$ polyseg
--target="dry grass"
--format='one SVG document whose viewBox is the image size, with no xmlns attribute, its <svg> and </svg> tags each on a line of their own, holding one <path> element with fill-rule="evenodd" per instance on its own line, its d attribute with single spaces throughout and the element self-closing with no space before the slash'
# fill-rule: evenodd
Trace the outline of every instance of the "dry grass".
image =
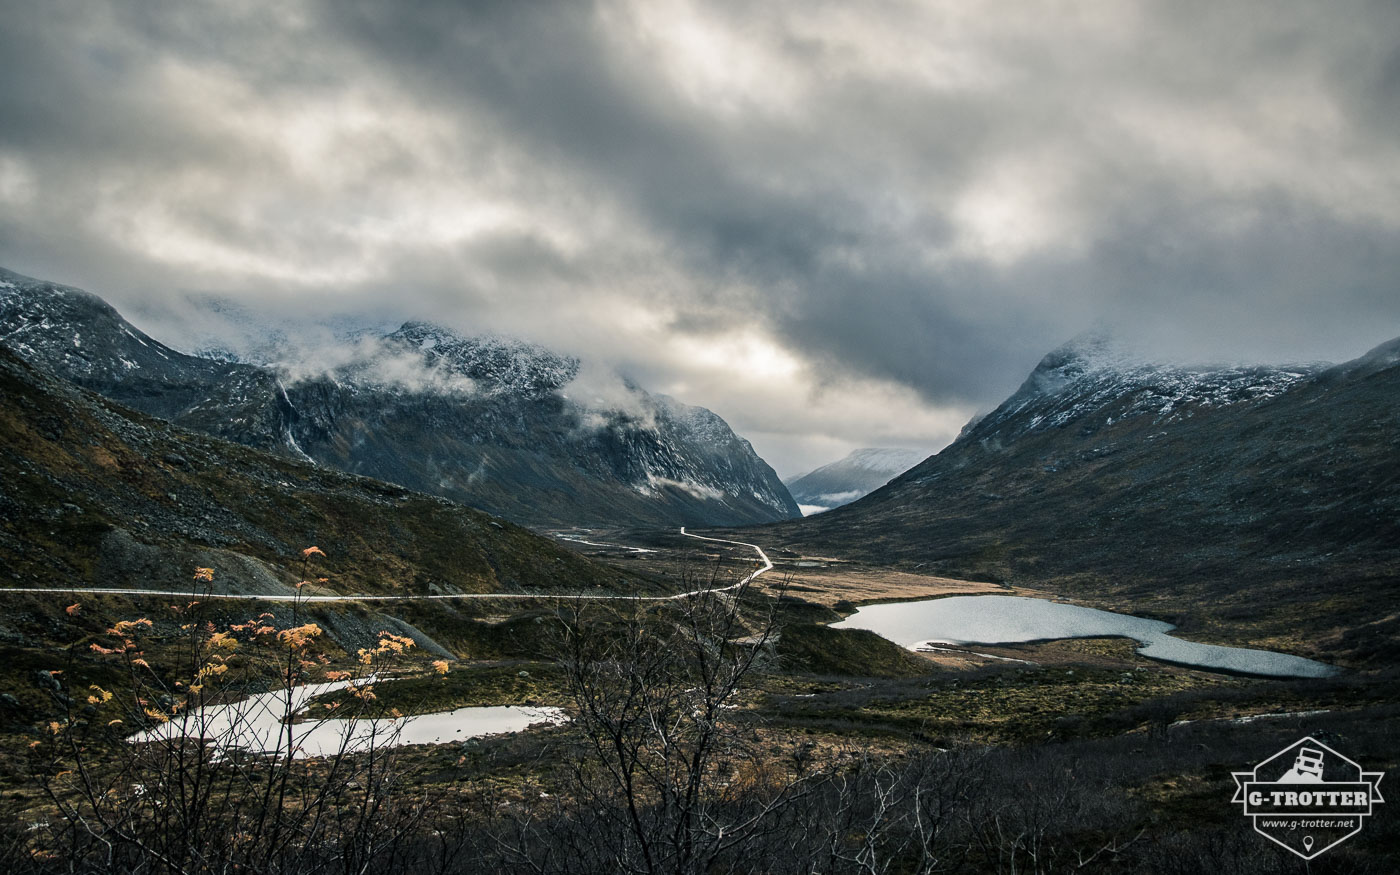
<svg viewBox="0 0 1400 875">
<path fill-rule="evenodd" d="M 799 564 L 821 560 L 775 560 L 775 568 L 767 580 L 777 580 L 789 577 L 788 592 L 803 599 L 829 607 L 843 601 L 859 604 L 887 601 L 962 595 L 1005 594 L 1013 591 L 1001 585 L 989 582 L 964 580 L 868 567 L 846 563 L 828 562 L 822 567 Z"/>
</svg>

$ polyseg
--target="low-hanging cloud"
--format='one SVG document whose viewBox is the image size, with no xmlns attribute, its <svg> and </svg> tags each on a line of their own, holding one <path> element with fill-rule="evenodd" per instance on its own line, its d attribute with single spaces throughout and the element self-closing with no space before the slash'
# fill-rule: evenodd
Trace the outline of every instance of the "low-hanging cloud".
<svg viewBox="0 0 1400 875">
<path fill-rule="evenodd" d="M 600 0 L 594 3 L 280 2 L 96 4 L 58 1 L 7 8 L 0 57 L 0 265 L 104 293 L 164 340 L 190 330 L 176 303 L 191 289 L 315 318 L 347 313 L 440 320 L 467 332 L 504 331 L 624 372 L 645 387 L 716 409 L 785 473 L 815 466 L 856 446 L 885 443 L 933 448 L 953 437 L 966 417 L 1007 395 L 1047 349 L 1103 320 L 1157 355 L 1198 360 L 1346 359 L 1400 332 L 1400 6 L 1385 2 L 1130 2 L 1110 4 L 927 2 L 745 4 L 680 0 Z"/>
</svg>

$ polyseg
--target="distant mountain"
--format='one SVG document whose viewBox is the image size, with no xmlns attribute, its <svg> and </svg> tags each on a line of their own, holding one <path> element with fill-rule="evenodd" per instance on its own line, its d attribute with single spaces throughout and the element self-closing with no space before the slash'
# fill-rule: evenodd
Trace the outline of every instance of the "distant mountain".
<svg viewBox="0 0 1400 875">
<path fill-rule="evenodd" d="M 846 457 L 784 482 L 806 516 L 849 503 L 873 491 L 926 458 L 928 453 L 914 450 L 889 448 L 866 448 L 852 451 Z"/>
<path fill-rule="evenodd" d="M 362 337 L 334 362 L 310 371 L 216 359 L 181 354 L 138 331 L 100 298 L 85 292 L 0 270 L 0 343 L 35 365 L 144 412 L 219 437 L 440 495 L 531 526 L 620 524 L 735 525 L 797 517 L 799 509 L 772 469 L 716 414 L 626 385 L 612 404 L 595 405 L 585 392 L 575 399 L 580 362 L 528 344 L 497 338 L 464 338 L 436 325 L 410 322 L 385 337 Z"/>
<path fill-rule="evenodd" d="M 1400 593 L 1400 339 L 1342 366 L 1187 368 L 1146 363 L 1127 355 L 1104 338 L 1089 335 L 1048 354 L 1016 393 L 989 415 L 969 425 L 953 444 L 858 502 L 765 533 L 792 546 L 916 566 L 922 569 L 1048 587 L 1201 627 L 1255 630 L 1253 636 L 1305 651 L 1327 635 L 1365 628 L 1366 644 L 1347 638 L 1354 654 L 1376 647 L 1399 656 L 1400 622 L 1392 610 Z"/>
</svg>

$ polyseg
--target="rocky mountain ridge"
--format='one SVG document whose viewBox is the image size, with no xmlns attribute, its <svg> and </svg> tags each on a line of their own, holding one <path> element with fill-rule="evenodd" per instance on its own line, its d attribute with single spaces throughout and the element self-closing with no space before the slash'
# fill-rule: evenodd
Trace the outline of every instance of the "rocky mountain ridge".
<svg viewBox="0 0 1400 875">
<path fill-rule="evenodd" d="M 408 322 L 386 336 L 364 339 L 347 358 L 314 373 L 294 375 L 276 368 L 183 354 L 143 334 L 96 295 L 0 270 L 0 343 L 35 365 L 144 412 L 222 438 L 436 494 L 536 527 L 587 525 L 733 525 L 784 519 L 800 512 L 773 470 L 716 414 L 629 386 L 625 406 L 597 408 L 569 396 L 580 362 L 528 344 L 496 338 L 465 338 L 430 323 Z"/>
</svg>

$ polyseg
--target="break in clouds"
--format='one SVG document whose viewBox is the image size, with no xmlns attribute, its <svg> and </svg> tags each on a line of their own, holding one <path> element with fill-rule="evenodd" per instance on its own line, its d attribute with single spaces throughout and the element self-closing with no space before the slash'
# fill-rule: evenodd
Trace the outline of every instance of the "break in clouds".
<svg viewBox="0 0 1400 875">
<path fill-rule="evenodd" d="M 82 3 L 4 3 L 0 67 L 0 266 L 101 293 L 158 337 L 180 348 L 206 328 L 189 298 L 214 295 L 287 323 L 353 318 L 368 326 L 428 318 L 467 332 L 504 332 L 617 369 L 641 385 L 718 411 L 785 475 L 871 444 L 938 448 L 976 411 L 999 402 L 1047 350 L 1096 323 L 1108 323 L 1150 354 L 1190 360 L 1348 359 L 1400 333 L 1400 5 L 1389 2 L 933 3 L 450 2 Z"/>
</svg>

